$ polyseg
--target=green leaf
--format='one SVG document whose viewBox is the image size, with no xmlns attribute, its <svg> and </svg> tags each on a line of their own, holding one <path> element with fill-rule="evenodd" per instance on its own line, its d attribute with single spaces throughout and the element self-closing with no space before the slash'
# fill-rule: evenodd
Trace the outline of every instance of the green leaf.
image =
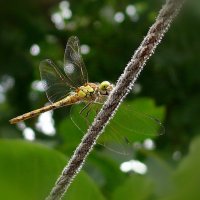
<svg viewBox="0 0 200 200">
<path fill-rule="evenodd" d="M 93 199 L 98 200 L 105 200 L 105 199 L 96 186 L 93 180 L 92 180 L 84 173 L 80 173 L 76 178 L 72 184 L 72 187 L 70 187 L 68 192 L 66 195 L 66 200 L 82 200 L 84 197 L 84 200 L 89 200 Z"/>
<path fill-rule="evenodd" d="M 0 143 L 0 199 L 7 200 L 15 199 L 16 200 L 44 200 L 50 191 L 63 168 L 66 164 L 67 160 L 64 155 L 54 150 L 48 148 L 39 144 L 32 143 L 18 140 L 1 140 Z M 94 199 L 102 200 L 104 199 L 102 195 L 98 189 L 95 184 L 86 174 L 82 172 L 76 178 L 69 189 L 67 194 L 64 199 L 77 200 L 84 198 L 89 200 Z"/>
<path fill-rule="evenodd" d="M 153 151 L 142 150 L 143 155 L 147 156 L 146 157 L 145 164 L 147 165 L 148 169 L 148 173 L 146 174 L 153 182 L 155 186 L 155 192 L 156 196 L 160 197 L 161 195 L 162 197 L 165 196 L 172 188 L 173 183 L 172 178 L 172 176 L 173 170 L 170 164 L 164 160 L 163 159 L 159 154 Z"/>
<path fill-rule="evenodd" d="M 66 119 L 65 119 L 59 124 L 58 133 L 61 138 L 62 143 L 61 143 L 59 147 L 63 152 L 72 153 L 77 146 L 80 142 L 84 134 L 75 126 L 70 117 L 69 115 Z"/>
<path fill-rule="evenodd" d="M 178 168 L 175 172 L 174 175 L 174 182 L 173 189 L 169 195 L 165 198 L 162 199 L 164 200 L 186 200 L 190 199 L 195 200 L 199 200 L 200 198 L 200 192 L 199 188 L 200 184 L 200 161 L 199 157 L 200 147 L 200 137 L 198 137 L 191 143 L 190 150 L 188 156 L 186 156 L 180 164 Z"/>
<path fill-rule="evenodd" d="M 145 200 L 152 196 L 153 190 L 153 182 L 144 176 L 137 175 L 133 175 L 127 179 L 123 184 L 119 183 L 120 186 L 115 190 L 113 194 L 111 199 L 114 200 L 135 199 L 138 200 Z"/>
<path fill-rule="evenodd" d="M 127 177 L 126 174 L 121 171 L 119 166 L 120 160 L 117 156 L 117 158 L 114 158 L 118 160 L 116 162 L 113 157 L 109 157 L 109 155 L 103 151 L 104 152 L 94 151 L 89 157 L 87 161 L 87 163 L 85 167 L 85 170 L 89 172 L 95 181 L 102 189 L 104 193 L 109 198 L 112 192 L 119 184 L 119 182 L 123 182 L 126 178 Z M 121 155 L 117 154 L 113 154 L 116 156 Z M 126 157 L 124 156 L 123 156 L 124 158 Z"/>
</svg>

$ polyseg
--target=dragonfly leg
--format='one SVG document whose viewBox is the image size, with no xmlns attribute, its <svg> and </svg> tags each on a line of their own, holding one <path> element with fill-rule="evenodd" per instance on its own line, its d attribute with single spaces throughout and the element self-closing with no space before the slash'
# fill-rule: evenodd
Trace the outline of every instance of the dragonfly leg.
<svg viewBox="0 0 200 200">
<path fill-rule="evenodd" d="M 96 111 L 96 115 L 99 113 L 100 109 L 97 108 Z"/>
<path fill-rule="evenodd" d="M 86 112 L 86 116 L 87 118 L 92 108 L 91 105 L 88 109 L 87 114 Z"/>
<path fill-rule="evenodd" d="M 92 103 L 90 102 L 86 104 L 83 108 L 84 109 L 80 109 L 82 110 L 78 113 L 81 114 L 82 114 L 85 109 Z"/>
</svg>

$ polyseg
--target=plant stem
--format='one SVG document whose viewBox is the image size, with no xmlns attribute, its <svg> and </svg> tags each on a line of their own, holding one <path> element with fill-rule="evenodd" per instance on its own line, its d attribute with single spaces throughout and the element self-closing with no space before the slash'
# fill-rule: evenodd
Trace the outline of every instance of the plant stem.
<svg viewBox="0 0 200 200">
<path fill-rule="evenodd" d="M 127 65 L 124 71 L 118 80 L 115 87 L 109 96 L 107 100 L 100 111 L 97 115 L 94 121 L 83 138 L 81 142 L 75 151 L 68 164 L 64 169 L 62 173 L 58 179 L 50 194 L 47 198 L 49 200 L 57 200 L 61 198 L 67 190 L 72 182 L 74 178 L 79 172 L 84 164 L 85 160 L 91 151 L 95 144 L 98 138 L 101 134 L 106 126 L 114 115 L 119 106 L 123 100 L 132 88 L 140 73 L 145 65 L 147 60 L 151 57 L 164 35 L 168 29 L 173 19 L 175 18 L 183 4 L 184 0 L 167 0 L 165 5 L 161 9 L 157 18 L 155 22 L 151 27 L 143 41 L 139 47 L 135 52 L 129 63 Z"/>
</svg>

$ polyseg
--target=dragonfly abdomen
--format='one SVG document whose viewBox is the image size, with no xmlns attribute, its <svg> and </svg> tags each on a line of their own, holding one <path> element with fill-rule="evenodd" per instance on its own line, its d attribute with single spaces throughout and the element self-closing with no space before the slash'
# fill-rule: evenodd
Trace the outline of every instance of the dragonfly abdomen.
<svg viewBox="0 0 200 200">
<path fill-rule="evenodd" d="M 59 101 L 54 103 L 32 111 L 19 116 L 10 120 L 9 122 L 12 124 L 18 123 L 18 122 L 26 120 L 30 118 L 38 116 L 38 115 L 47 111 L 51 110 L 64 106 L 70 105 L 79 101 L 80 101 L 80 97 L 79 97 L 76 95 L 71 95 L 67 97 L 62 100 Z"/>
<path fill-rule="evenodd" d="M 39 109 L 35 110 L 32 111 L 19 116 L 10 120 L 9 122 L 12 124 L 14 124 L 28 119 L 39 115 L 40 114 L 47 111 L 57 108 L 56 105 L 52 104 L 47 106 L 46 106 Z"/>
</svg>

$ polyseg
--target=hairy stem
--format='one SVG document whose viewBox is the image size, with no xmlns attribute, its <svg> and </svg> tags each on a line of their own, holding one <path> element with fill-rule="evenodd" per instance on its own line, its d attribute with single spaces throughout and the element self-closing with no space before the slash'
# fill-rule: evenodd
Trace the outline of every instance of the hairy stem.
<svg viewBox="0 0 200 200">
<path fill-rule="evenodd" d="M 102 108 L 96 117 L 93 123 L 83 138 L 81 142 L 75 151 L 68 164 L 64 169 L 62 173 L 58 179 L 50 194 L 47 198 L 49 200 L 57 200 L 61 198 L 64 194 L 70 185 L 74 178 L 83 166 L 85 160 L 89 154 L 96 142 L 96 141 L 103 131 L 105 127 L 109 122 L 114 115 L 117 109 L 123 100 L 132 88 L 140 73 L 145 65 L 147 60 L 150 58 L 157 46 L 160 42 L 175 16 L 177 15 L 184 1 L 182 0 L 167 0 L 165 5 L 162 8 L 155 22 L 151 27 L 143 41 L 139 47 L 134 54 L 130 61 L 127 65 L 123 73 L 118 80 L 115 87 L 104 104 Z"/>
</svg>

